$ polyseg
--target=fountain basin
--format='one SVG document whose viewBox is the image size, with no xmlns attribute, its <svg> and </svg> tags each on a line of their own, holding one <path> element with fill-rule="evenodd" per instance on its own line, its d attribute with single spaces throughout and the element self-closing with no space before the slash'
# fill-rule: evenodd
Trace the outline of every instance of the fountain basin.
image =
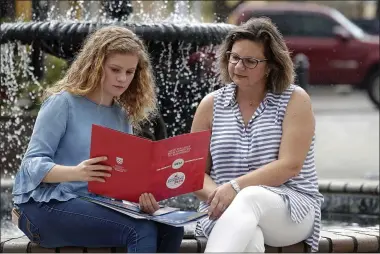
<svg viewBox="0 0 380 254">
<path fill-rule="evenodd" d="M 166 23 L 152 24 L 144 24 L 125 22 L 112 22 L 100 23 L 80 21 L 71 22 L 42 21 L 40 22 L 10 23 L 1 24 L 0 40 L 0 44 L 17 41 L 30 45 L 37 42 L 43 51 L 58 57 L 68 60 L 72 59 L 80 47 L 86 36 L 101 27 L 112 25 L 118 25 L 129 28 L 139 36 L 149 45 L 150 42 L 170 43 L 179 41 L 186 43 L 192 43 L 197 46 L 214 45 L 220 44 L 227 33 L 234 25 L 220 23 L 216 23 L 181 24 Z"/>
</svg>

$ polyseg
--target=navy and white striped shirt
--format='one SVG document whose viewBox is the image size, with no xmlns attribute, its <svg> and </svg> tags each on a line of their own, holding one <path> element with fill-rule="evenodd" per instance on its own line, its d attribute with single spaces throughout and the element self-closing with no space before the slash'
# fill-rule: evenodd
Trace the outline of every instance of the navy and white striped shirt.
<svg viewBox="0 0 380 254">
<path fill-rule="evenodd" d="M 212 134 L 210 148 L 212 163 L 210 176 L 218 186 L 250 172 L 278 159 L 282 133 L 282 124 L 290 97 L 296 86 L 291 84 L 282 94 L 267 93 L 264 99 L 258 107 L 249 123 L 245 127 L 236 98 L 236 84 L 229 84 L 214 92 L 214 100 Z M 315 137 L 313 137 L 311 145 L 303 166 L 299 174 L 278 187 L 262 186 L 280 195 L 289 206 L 292 220 L 300 223 L 313 206 L 315 210 L 315 218 L 313 234 L 306 241 L 313 251 L 317 251 L 320 234 L 321 206 L 323 202 L 323 196 L 319 193 L 314 157 L 314 147 Z M 203 235 L 208 237 L 216 221 L 212 221 L 205 217 L 198 222 L 196 229 L 196 235 Z M 198 211 L 207 211 L 208 205 L 202 201 Z"/>
</svg>

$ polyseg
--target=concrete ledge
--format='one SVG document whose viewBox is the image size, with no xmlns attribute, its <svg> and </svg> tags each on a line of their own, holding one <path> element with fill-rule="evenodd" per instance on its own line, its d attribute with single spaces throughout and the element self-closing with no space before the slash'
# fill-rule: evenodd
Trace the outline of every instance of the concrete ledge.
<svg viewBox="0 0 380 254">
<path fill-rule="evenodd" d="M 350 253 L 363 253 L 365 252 L 380 253 L 380 245 L 379 226 L 376 227 L 366 227 L 368 228 L 354 227 L 340 228 L 325 230 L 321 231 L 321 240 L 319 246 L 319 252 L 322 253 L 341 252 Z M 118 253 L 125 252 L 125 248 L 96 248 L 74 247 L 65 247 L 49 249 L 40 247 L 36 244 L 30 242 L 26 236 L 16 239 L 2 239 L 0 247 L 0 253 L 84 253 Z M 181 247 L 181 253 L 200 253 L 204 252 L 207 240 L 203 237 L 188 237 L 183 240 Z M 266 253 L 303 253 L 310 252 L 309 247 L 303 242 L 294 245 L 283 247 L 276 247 L 266 246 Z"/>
<path fill-rule="evenodd" d="M 360 180 L 349 182 L 351 181 L 344 181 L 333 179 L 321 179 L 318 181 L 319 187 L 319 191 L 322 193 L 329 193 L 352 194 L 359 194 L 376 195 L 380 195 L 379 185 L 379 181 L 367 180 Z"/>
</svg>

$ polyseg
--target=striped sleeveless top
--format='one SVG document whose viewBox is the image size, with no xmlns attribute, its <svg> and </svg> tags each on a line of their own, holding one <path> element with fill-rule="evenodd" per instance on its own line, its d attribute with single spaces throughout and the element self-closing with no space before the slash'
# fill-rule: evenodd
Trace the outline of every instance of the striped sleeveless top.
<svg viewBox="0 0 380 254">
<path fill-rule="evenodd" d="M 218 186 L 261 167 L 273 161 L 277 160 L 278 156 L 282 133 L 282 123 L 290 97 L 296 86 L 291 84 L 281 95 L 268 92 L 246 127 L 245 126 L 237 103 L 235 99 L 236 91 L 236 85 L 232 83 L 221 88 L 214 92 L 214 101 L 212 131 L 212 136 L 210 146 L 212 164 L 210 176 Z M 306 241 L 313 252 L 317 252 L 320 233 L 321 223 L 321 206 L 323 202 L 323 197 L 319 192 L 314 157 L 314 149 L 315 135 L 314 137 L 302 169 L 299 174 L 278 187 L 262 186 L 280 195 L 289 207 L 291 219 L 296 222 L 301 222 L 313 206 L 315 210 L 315 217 L 313 234 Z M 216 221 L 212 221 L 205 217 L 198 221 L 195 231 L 195 235 L 208 237 Z M 208 206 L 205 202 L 201 202 L 198 211 L 207 211 Z"/>
</svg>

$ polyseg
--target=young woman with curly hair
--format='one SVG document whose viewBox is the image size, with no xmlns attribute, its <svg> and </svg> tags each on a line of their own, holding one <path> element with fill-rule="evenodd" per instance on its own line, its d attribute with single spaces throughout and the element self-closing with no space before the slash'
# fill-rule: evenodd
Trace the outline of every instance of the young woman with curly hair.
<svg viewBox="0 0 380 254">
<path fill-rule="evenodd" d="M 88 38 L 64 77 L 47 91 L 44 101 L 36 120 L 32 136 L 16 177 L 13 192 L 15 205 L 20 212 L 19 227 L 31 241 L 48 248 L 67 246 L 102 247 L 127 247 L 128 252 L 178 252 L 183 236 L 183 228 L 172 227 L 146 220 L 138 220 L 78 198 L 77 192 L 87 192 L 88 181 L 105 181 L 112 173 L 111 168 L 99 163 L 107 159 L 103 157 L 89 158 L 92 123 L 127 133 L 132 133 L 134 129 L 139 130 L 142 123 L 156 113 L 156 100 L 155 87 L 150 60 L 143 42 L 132 32 L 126 28 L 115 26 L 107 26 L 97 30 Z M 140 198 L 140 205 L 144 211 L 151 213 L 160 208 L 152 195 L 144 193 Z"/>
</svg>

